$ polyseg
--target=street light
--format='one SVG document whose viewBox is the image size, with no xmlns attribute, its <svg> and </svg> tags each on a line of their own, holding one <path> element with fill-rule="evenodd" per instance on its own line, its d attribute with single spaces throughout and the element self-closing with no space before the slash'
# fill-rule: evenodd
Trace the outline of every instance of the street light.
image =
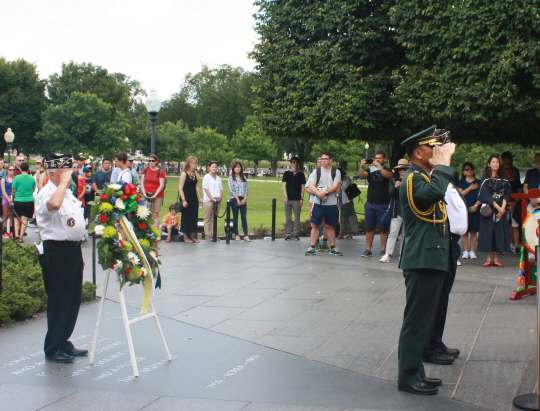
<svg viewBox="0 0 540 411">
<path fill-rule="evenodd" d="M 365 148 L 365 157 L 367 160 L 368 156 L 369 145 L 366 141 Z"/>
<path fill-rule="evenodd" d="M 155 128 L 157 121 L 157 115 L 161 107 L 161 101 L 154 89 L 152 89 L 149 96 L 146 99 L 145 104 L 150 116 L 151 123 L 152 127 L 151 144 L 151 154 L 155 154 Z"/>
<path fill-rule="evenodd" d="M 14 141 L 15 136 L 11 129 L 12 128 L 8 128 L 6 133 L 4 134 L 4 138 L 7 144 L 8 150 L 8 165 L 10 162 L 10 155 L 13 141 Z"/>
</svg>

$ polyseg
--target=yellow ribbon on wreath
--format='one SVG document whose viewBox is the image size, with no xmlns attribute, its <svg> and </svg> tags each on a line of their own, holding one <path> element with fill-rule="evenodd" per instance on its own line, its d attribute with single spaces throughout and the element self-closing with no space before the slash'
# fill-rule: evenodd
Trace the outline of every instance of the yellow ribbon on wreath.
<svg viewBox="0 0 540 411">
<path fill-rule="evenodd" d="M 142 247 L 137 238 L 131 224 L 125 215 L 121 215 L 119 221 L 125 232 L 129 240 L 133 246 L 137 254 L 140 258 L 147 270 L 147 273 L 144 280 L 144 285 L 143 302 L 141 312 L 141 314 L 146 314 L 148 311 L 150 300 L 152 288 L 152 270 L 150 264 L 147 259 Z"/>
</svg>

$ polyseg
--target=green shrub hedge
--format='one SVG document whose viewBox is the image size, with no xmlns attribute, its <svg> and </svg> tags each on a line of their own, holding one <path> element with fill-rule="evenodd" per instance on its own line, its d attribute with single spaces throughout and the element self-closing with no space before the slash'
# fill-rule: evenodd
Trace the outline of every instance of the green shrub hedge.
<svg viewBox="0 0 540 411">
<path fill-rule="evenodd" d="M 38 258 L 26 252 L 9 239 L 4 239 L 3 243 L 2 258 L 2 282 L 3 290 L 0 296 L 0 325 L 29 318 L 46 308 L 47 298 L 43 282 L 41 266 L 39 265 Z M 83 286 L 82 301 L 89 301 L 94 299 L 95 286 L 89 282 L 85 282 Z M 36 254 L 34 245 L 26 245 L 22 247 Z"/>
</svg>

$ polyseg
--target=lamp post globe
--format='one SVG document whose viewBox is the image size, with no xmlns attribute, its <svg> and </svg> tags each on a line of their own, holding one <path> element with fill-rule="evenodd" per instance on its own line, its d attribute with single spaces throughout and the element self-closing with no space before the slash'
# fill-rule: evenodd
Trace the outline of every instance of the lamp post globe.
<svg viewBox="0 0 540 411">
<path fill-rule="evenodd" d="M 366 141 L 365 148 L 365 157 L 367 160 L 368 156 L 369 145 Z"/>
<path fill-rule="evenodd" d="M 13 142 L 15 137 L 14 133 L 13 133 L 11 128 L 8 128 L 5 134 L 4 133 L 4 138 L 7 144 L 8 152 L 8 165 L 10 162 L 10 157 L 12 145 Z"/>
<path fill-rule="evenodd" d="M 156 92 L 156 90 L 152 89 L 149 95 L 145 101 L 145 105 L 149 113 L 152 127 L 151 146 L 151 154 L 155 154 L 155 128 L 157 121 L 157 115 L 161 107 L 161 101 L 159 97 Z"/>
</svg>

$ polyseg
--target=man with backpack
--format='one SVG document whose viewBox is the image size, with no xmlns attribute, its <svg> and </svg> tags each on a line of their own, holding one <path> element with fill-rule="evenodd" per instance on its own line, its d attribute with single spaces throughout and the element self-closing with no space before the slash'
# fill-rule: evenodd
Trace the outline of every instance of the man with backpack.
<svg viewBox="0 0 540 411">
<path fill-rule="evenodd" d="M 337 197 L 336 193 L 341 182 L 341 172 L 331 165 L 333 160 L 332 156 L 329 152 L 325 152 L 321 155 L 322 163 L 322 167 L 315 169 L 309 177 L 309 184 L 306 190 L 311 194 L 315 195 L 311 218 L 312 227 L 311 232 L 311 245 L 304 255 L 316 255 L 316 242 L 319 237 L 321 224 L 325 218 L 325 230 L 328 234 L 328 241 L 330 244 L 330 255 L 342 256 L 343 255 L 335 246 L 335 227 L 339 222 L 339 213 L 337 203 Z"/>
</svg>

